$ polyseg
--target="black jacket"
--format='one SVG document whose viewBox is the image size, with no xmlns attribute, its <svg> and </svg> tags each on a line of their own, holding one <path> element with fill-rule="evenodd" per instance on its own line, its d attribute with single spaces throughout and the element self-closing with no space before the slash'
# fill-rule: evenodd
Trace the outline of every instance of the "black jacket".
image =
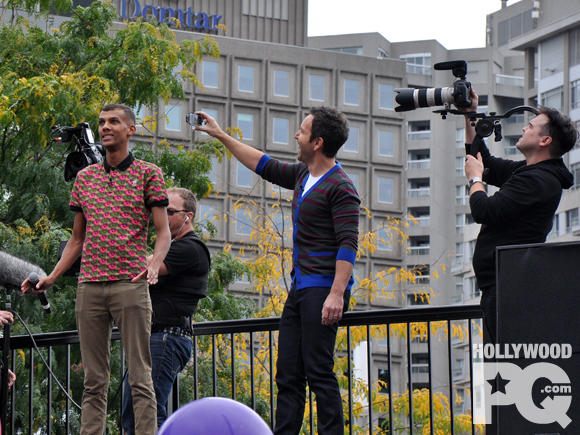
<svg viewBox="0 0 580 435">
<path fill-rule="evenodd" d="M 484 181 L 501 189 L 490 197 L 484 192 L 475 192 L 470 198 L 471 211 L 475 222 L 482 224 L 477 240 L 473 260 L 474 271 L 480 288 L 495 285 L 496 274 L 495 251 L 497 246 L 543 243 L 552 227 L 553 219 L 561 198 L 562 190 L 570 188 L 573 183 L 573 176 L 566 167 L 561 158 L 547 160 L 531 165 L 526 165 L 526 161 L 512 161 L 491 156 L 488 149 L 483 144 L 481 152 L 485 168 L 490 169 L 484 177 Z"/>
</svg>

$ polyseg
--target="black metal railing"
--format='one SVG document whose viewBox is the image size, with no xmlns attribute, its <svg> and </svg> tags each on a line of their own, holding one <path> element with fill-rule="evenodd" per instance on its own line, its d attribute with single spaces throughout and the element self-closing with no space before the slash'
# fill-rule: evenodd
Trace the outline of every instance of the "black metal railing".
<svg viewBox="0 0 580 435">
<path fill-rule="evenodd" d="M 345 346 L 336 361 L 346 359 L 346 367 L 341 386 L 348 408 L 346 419 L 345 433 L 353 434 L 355 421 L 364 421 L 368 426 L 368 433 L 390 433 L 379 427 L 379 421 L 395 424 L 393 406 L 377 411 L 373 396 L 373 359 L 377 354 L 376 328 L 383 328 L 382 355 L 388 371 L 388 378 L 383 385 L 387 401 L 392 401 L 395 394 L 407 394 L 410 409 L 413 409 L 413 384 L 418 374 L 412 370 L 414 334 L 411 325 L 422 324 L 426 325 L 426 333 L 420 334 L 428 356 L 428 370 L 429 412 L 433 416 L 434 389 L 445 390 L 449 401 L 449 418 L 455 422 L 453 401 L 454 393 L 453 367 L 451 361 L 453 346 L 457 344 L 453 337 L 457 325 L 466 325 L 462 342 L 469 347 L 469 368 L 466 382 L 473 392 L 472 365 L 472 337 L 477 336 L 471 321 L 483 317 L 479 305 L 461 305 L 457 306 L 425 307 L 348 312 L 344 314 L 339 333 L 344 338 Z M 202 397 L 224 395 L 243 402 L 257 411 L 273 428 L 275 403 L 274 360 L 279 318 L 264 318 L 214 322 L 194 323 L 194 349 L 192 361 L 174 387 L 168 406 L 170 412 L 183 403 Z M 61 370 L 59 383 L 75 397 L 80 398 L 82 391 L 71 391 L 71 373 L 79 379 L 78 335 L 76 331 L 34 334 L 34 341 L 47 363 L 35 357 L 34 344 L 31 336 L 13 336 L 10 341 L 12 370 L 16 371 L 17 362 L 28 370 L 28 379 L 18 379 L 10 393 L 7 426 L 7 434 L 54 434 L 53 426 L 59 425 L 58 433 L 76 433 L 79 413 L 70 397 L 55 399 L 56 382 L 44 370 L 53 366 L 59 353 Z M 352 356 L 355 342 L 366 354 L 366 395 L 368 403 L 358 400 L 355 413 L 355 387 L 354 364 Z M 434 385 L 433 380 L 434 346 L 445 347 L 448 379 L 446 385 Z M 396 364 L 406 363 L 407 392 L 393 384 L 393 364 L 396 358 Z M 316 425 L 312 396 L 310 392 L 304 433 L 314 434 Z M 400 433 L 419 434 L 413 412 L 409 412 L 408 420 Z M 120 372 L 124 370 L 122 346 L 119 345 L 120 335 L 115 328 L 112 339 L 116 344 Z M 28 410 L 14 408 L 18 399 L 22 401 L 22 394 L 28 394 Z M 436 323 L 440 327 L 439 340 L 433 340 L 432 326 Z M 120 373 L 111 387 L 115 389 L 123 379 Z M 394 338 L 394 330 L 407 332 L 404 337 Z M 429 418 L 430 433 L 434 433 L 434 418 Z M 117 420 L 109 426 L 109 433 L 116 433 L 110 427 L 120 427 Z M 364 340 L 353 340 L 352 333 L 365 336 Z M 472 424 L 470 433 L 475 434 L 477 429 Z M 455 425 L 451 423 L 451 434 L 455 434 Z M 402 340 L 402 344 L 395 345 L 395 340 Z M 471 410 L 473 406 L 473 394 L 471 394 Z M 83 389 L 77 380 L 78 388 Z M 361 410 L 359 404 L 367 409 Z"/>
</svg>

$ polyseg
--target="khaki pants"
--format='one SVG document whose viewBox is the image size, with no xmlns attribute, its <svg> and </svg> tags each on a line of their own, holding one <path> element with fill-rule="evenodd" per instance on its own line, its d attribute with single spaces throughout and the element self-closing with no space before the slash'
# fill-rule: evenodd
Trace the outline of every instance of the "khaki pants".
<svg viewBox="0 0 580 435">
<path fill-rule="evenodd" d="M 133 284 L 129 279 L 120 281 L 90 282 L 79 284 L 75 308 L 84 373 L 84 390 L 82 404 L 81 435 L 102 435 L 105 427 L 108 389 L 110 378 L 110 338 L 114 320 L 120 332 L 129 370 L 129 381 L 133 394 L 136 433 L 140 435 L 153 435 L 157 433 L 156 399 L 151 374 L 150 336 L 152 309 L 147 283 L 145 279 Z"/>
</svg>

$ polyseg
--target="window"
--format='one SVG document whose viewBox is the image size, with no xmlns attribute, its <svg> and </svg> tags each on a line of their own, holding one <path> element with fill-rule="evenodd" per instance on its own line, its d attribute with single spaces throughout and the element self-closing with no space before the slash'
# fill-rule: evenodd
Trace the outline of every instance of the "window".
<svg viewBox="0 0 580 435">
<path fill-rule="evenodd" d="M 513 155 L 517 154 L 517 150 L 516 145 L 519 139 L 519 137 L 506 137 L 504 141 L 504 151 L 505 155 Z"/>
<path fill-rule="evenodd" d="M 344 82 L 344 104 L 358 106 L 359 104 L 359 82 L 355 80 L 351 80 L 345 79 Z"/>
<path fill-rule="evenodd" d="M 455 282 L 456 294 L 463 294 L 464 288 L 464 284 L 463 277 L 461 276 L 455 276 Z"/>
<path fill-rule="evenodd" d="M 394 155 L 394 142 L 393 133 L 389 131 L 379 130 L 378 133 L 378 153 L 380 156 L 393 157 Z"/>
<path fill-rule="evenodd" d="M 200 223 L 213 221 L 213 220 L 215 216 L 215 210 L 212 206 L 204 204 L 200 204 L 198 214 Z"/>
<path fill-rule="evenodd" d="M 463 262 L 463 258 L 464 252 L 463 250 L 464 244 L 461 242 L 457 243 L 456 242 L 455 253 L 456 261 L 459 265 Z M 463 289 L 463 282 L 461 278 L 461 286 Z M 456 281 L 456 288 L 457 286 L 457 279 Z"/>
<path fill-rule="evenodd" d="M 385 84 L 379 84 L 379 108 L 384 109 L 393 110 L 394 106 L 394 86 Z"/>
<path fill-rule="evenodd" d="M 408 141 L 425 140 L 430 139 L 430 123 L 429 119 L 424 121 L 408 121 Z"/>
<path fill-rule="evenodd" d="M 548 91 L 541 94 L 541 106 L 551 107 L 557 110 L 562 110 L 564 96 L 563 91 L 563 87 L 562 86 Z"/>
<path fill-rule="evenodd" d="M 430 149 L 425 149 L 423 150 L 412 150 L 408 151 L 408 155 L 407 166 L 408 169 L 426 169 L 430 168 Z"/>
<path fill-rule="evenodd" d="M 143 121 L 145 117 L 145 107 L 142 105 L 141 105 L 138 111 L 134 106 L 133 110 L 136 118 L 137 123 L 135 124 L 138 126 L 143 126 Z"/>
<path fill-rule="evenodd" d="M 288 144 L 289 130 L 289 120 L 284 118 L 273 118 L 273 143 Z"/>
<path fill-rule="evenodd" d="M 165 127 L 165 130 L 181 131 L 181 108 L 179 104 L 174 104 L 176 105 L 171 105 L 166 107 L 166 116 L 168 121 Z"/>
<path fill-rule="evenodd" d="M 324 101 L 325 76 L 311 75 L 309 77 L 309 99 L 313 101 Z"/>
<path fill-rule="evenodd" d="M 344 151 L 354 153 L 358 153 L 359 151 L 359 128 L 355 127 L 351 127 L 350 129 L 348 138 L 344 145 Z"/>
<path fill-rule="evenodd" d="M 237 186 L 242 187 L 252 187 L 252 171 L 245 167 L 242 163 L 238 161 L 237 164 L 237 178 L 236 182 Z"/>
<path fill-rule="evenodd" d="M 460 414 L 464 413 L 465 409 L 465 389 L 459 388 L 457 388 L 456 392 L 456 396 L 457 396 L 453 402 L 454 413 L 459 414 Z M 454 369 L 454 379 L 456 376 L 456 370 L 460 370 L 458 369 Z M 461 371 L 463 371 L 463 366 L 461 366 Z M 460 360 L 455 360 L 458 361 Z"/>
<path fill-rule="evenodd" d="M 459 185 L 461 186 L 456 186 L 456 205 L 469 205 L 469 187 L 466 185 Z"/>
<path fill-rule="evenodd" d="M 425 54 L 412 54 L 400 56 L 400 59 L 406 61 L 406 71 L 409 73 L 413 73 L 427 75 L 431 75 L 431 56 L 430 52 Z"/>
<path fill-rule="evenodd" d="M 475 222 L 471 214 L 459 214 L 457 215 L 456 216 L 456 234 L 463 234 L 463 226 L 471 224 Z"/>
<path fill-rule="evenodd" d="M 460 128 L 456 129 L 456 148 L 464 148 L 465 144 L 465 128 Z"/>
<path fill-rule="evenodd" d="M 252 229 L 252 225 L 253 223 L 249 215 L 249 211 L 247 207 L 236 210 L 235 215 L 235 231 L 237 235 L 245 235 L 250 236 Z"/>
<path fill-rule="evenodd" d="M 254 68 L 247 66 L 238 66 L 238 90 L 241 92 L 245 92 L 254 93 Z"/>
<path fill-rule="evenodd" d="M 237 127 L 242 131 L 243 139 L 248 140 L 253 140 L 253 115 L 240 113 L 238 115 L 238 120 Z"/>
<path fill-rule="evenodd" d="M 418 207 L 416 208 L 412 208 L 408 209 L 408 214 L 413 217 L 419 227 L 430 227 L 430 207 Z"/>
<path fill-rule="evenodd" d="M 574 183 L 570 190 L 576 190 L 580 188 L 580 163 L 575 163 L 570 166 L 570 171 L 573 175 L 574 177 Z"/>
<path fill-rule="evenodd" d="M 566 213 L 566 233 L 567 233 L 571 232 L 579 228 L 580 223 L 579 216 L 579 210 L 580 209 L 576 208 L 575 209 L 567 210 Z"/>
<path fill-rule="evenodd" d="M 430 178 L 421 178 L 419 179 L 408 179 L 407 198 L 415 198 L 430 197 Z"/>
<path fill-rule="evenodd" d="M 360 55 L 364 54 L 363 53 L 363 48 L 359 46 L 355 46 L 357 47 L 347 47 L 329 48 L 325 50 L 329 51 L 345 53 Z"/>
<path fill-rule="evenodd" d="M 453 378 L 455 379 L 460 378 L 462 377 L 464 373 L 465 361 L 462 357 L 461 359 L 455 359 L 455 361 L 453 369 Z M 461 389 L 458 389 L 458 395 L 460 391 L 463 392 L 465 391 Z"/>
<path fill-rule="evenodd" d="M 393 251 L 392 240 L 392 233 L 390 229 L 381 228 L 377 230 L 377 249 L 380 251 Z"/>
<path fill-rule="evenodd" d="M 274 96 L 289 97 L 289 88 L 290 72 L 285 71 L 274 70 Z"/>
<path fill-rule="evenodd" d="M 580 108 L 580 80 L 576 80 L 576 81 L 571 82 L 571 91 L 570 95 L 571 105 L 571 109 L 575 109 Z"/>
<path fill-rule="evenodd" d="M 218 163 L 219 165 L 218 158 L 216 157 L 212 157 L 211 160 L 212 167 L 208 175 L 208 177 L 213 185 L 215 185 L 217 181 L 217 173 L 216 171 Z"/>
<path fill-rule="evenodd" d="M 569 62 L 570 66 L 572 66 L 580 64 L 580 27 L 575 28 L 569 31 Z"/>
<path fill-rule="evenodd" d="M 378 202 L 380 203 L 393 204 L 393 188 L 394 180 L 391 178 L 378 177 Z"/>
<path fill-rule="evenodd" d="M 386 394 L 389 392 L 389 388 L 388 388 L 390 380 L 389 379 L 389 373 L 388 369 L 383 369 L 379 368 L 378 371 L 378 380 L 381 381 L 380 384 L 379 394 Z"/>
<path fill-rule="evenodd" d="M 288 20 L 289 5 L 288 0 L 242 0 L 242 13 L 245 15 L 250 15 L 269 18 Z"/>
<path fill-rule="evenodd" d="M 430 240 L 429 236 L 409 236 L 409 255 L 415 256 L 416 255 L 429 255 L 430 251 Z"/>
<path fill-rule="evenodd" d="M 411 365 L 412 373 L 429 373 L 429 356 L 426 354 L 412 354 L 411 357 Z"/>
<path fill-rule="evenodd" d="M 203 108 L 200 110 L 206 113 L 213 118 L 217 120 L 218 120 L 218 111 L 214 109 Z M 208 134 L 204 132 L 201 132 L 202 135 L 208 136 Z"/>
<path fill-rule="evenodd" d="M 456 174 L 454 174 L 458 177 L 464 177 L 465 175 L 465 171 L 464 171 L 466 159 L 463 157 L 456 157 Z"/>
<path fill-rule="evenodd" d="M 212 88 L 218 88 L 218 80 L 219 66 L 218 62 L 203 61 L 202 66 L 202 82 L 205 87 Z"/>
<path fill-rule="evenodd" d="M 470 277 L 465 280 L 465 281 L 468 298 L 471 299 L 478 298 L 481 294 L 480 290 L 477 288 L 476 283 L 476 278 L 474 277 Z"/>
</svg>

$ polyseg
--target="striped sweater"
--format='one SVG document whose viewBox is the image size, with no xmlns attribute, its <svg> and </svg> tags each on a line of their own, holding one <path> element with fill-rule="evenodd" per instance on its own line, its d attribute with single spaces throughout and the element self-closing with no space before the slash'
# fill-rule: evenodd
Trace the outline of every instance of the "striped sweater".
<svg viewBox="0 0 580 435">
<path fill-rule="evenodd" d="M 354 264 L 358 247 L 360 200 L 355 187 L 338 163 L 318 180 L 306 194 L 302 195 L 309 174 L 307 166 L 302 163 L 291 164 L 282 162 L 264 155 L 254 171 L 264 179 L 285 188 L 294 190 L 292 209 L 293 231 L 293 260 L 292 283 L 298 290 L 310 287 L 331 287 L 334 280 L 337 260 L 344 260 Z M 350 290 L 354 281 L 351 276 L 346 289 Z"/>
</svg>

